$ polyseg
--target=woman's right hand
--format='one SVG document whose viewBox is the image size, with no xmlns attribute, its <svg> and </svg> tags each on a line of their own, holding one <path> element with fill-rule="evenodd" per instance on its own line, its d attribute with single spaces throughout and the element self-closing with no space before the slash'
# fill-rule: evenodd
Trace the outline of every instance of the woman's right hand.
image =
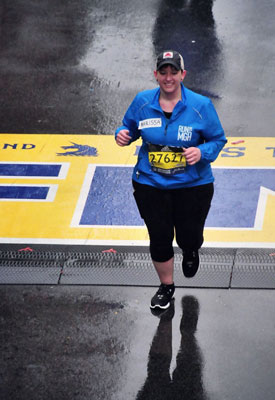
<svg viewBox="0 0 275 400">
<path fill-rule="evenodd" d="M 123 129 L 122 131 L 121 129 L 117 135 L 116 139 L 116 143 L 120 146 L 124 146 L 128 145 L 131 139 L 131 136 L 129 134 L 129 130 Z"/>
</svg>

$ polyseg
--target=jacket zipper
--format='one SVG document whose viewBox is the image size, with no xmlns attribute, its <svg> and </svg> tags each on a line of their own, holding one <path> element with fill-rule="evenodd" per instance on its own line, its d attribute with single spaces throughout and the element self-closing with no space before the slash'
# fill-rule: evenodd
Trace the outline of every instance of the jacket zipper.
<svg viewBox="0 0 275 400">
<path fill-rule="evenodd" d="M 168 125 L 168 121 L 166 121 L 166 126 L 165 127 L 164 134 L 166 137 L 167 133 Z"/>
<path fill-rule="evenodd" d="M 169 119 L 168 120 L 164 114 L 166 123 L 165 127 L 164 134 L 165 137 L 167 135 L 167 131 L 169 123 L 171 118 Z"/>
</svg>

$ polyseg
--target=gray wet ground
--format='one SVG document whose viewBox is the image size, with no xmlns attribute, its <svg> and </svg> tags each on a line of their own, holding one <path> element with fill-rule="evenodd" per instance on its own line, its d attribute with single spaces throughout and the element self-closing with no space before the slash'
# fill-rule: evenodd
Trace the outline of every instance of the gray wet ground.
<svg viewBox="0 0 275 400">
<path fill-rule="evenodd" d="M 224 127 L 227 136 L 273 136 L 275 89 L 274 69 L 275 55 L 275 25 L 273 21 L 275 6 L 274 0 L 245 0 L 241 1 L 235 0 L 157 0 L 143 1 L 115 0 L 111 2 L 104 0 L 69 0 L 64 3 L 56 0 L 2 0 L 0 6 L 0 109 L 1 131 L 11 133 L 52 133 L 113 134 L 130 102 L 139 90 L 156 87 L 153 72 L 156 54 L 165 47 L 171 47 L 183 54 L 187 71 L 186 86 L 212 98 Z"/>
<path fill-rule="evenodd" d="M 133 399 L 244 400 L 273 400 L 275 393 L 274 371 L 275 365 L 274 350 L 275 326 L 274 291 L 264 290 L 185 289 L 179 287 L 175 293 L 174 314 L 172 308 L 160 319 L 149 311 L 148 302 L 155 289 L 137 287 L 55 286 L 1 286 L 1 373 L 0 398 L 22 400 L 61 399 L 129 400 Z"/>
</svg>

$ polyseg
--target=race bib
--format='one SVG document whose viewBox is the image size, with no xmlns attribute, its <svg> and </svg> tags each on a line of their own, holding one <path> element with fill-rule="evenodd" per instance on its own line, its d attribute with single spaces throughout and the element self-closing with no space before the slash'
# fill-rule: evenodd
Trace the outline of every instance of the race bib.
<svg viewBox="0 0 275 400">
<path fill-rule="evenodd" d="M 149 162 L 153 171 L 161 174 L 168 175 L 173 175 L 179 173 L 181 173 L 185 171 L 186 164 L 186 160 L 183 154 L 183 150 L 184 149 L 170 146 L 148 144 L 148 152 Z"/>
</svg>

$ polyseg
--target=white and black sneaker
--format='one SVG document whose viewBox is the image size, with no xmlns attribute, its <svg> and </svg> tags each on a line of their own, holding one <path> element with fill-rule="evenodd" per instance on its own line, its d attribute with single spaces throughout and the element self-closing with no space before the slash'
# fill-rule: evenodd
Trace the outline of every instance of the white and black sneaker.
<svg viewBox="0 0 275 400">
<path fill-rule="evenodd" d="M 154 296 L 152 297 L 151 302 L 150 308 L 153 309 L 158 308 L 162 309 L 166 309 L 170 306 L 170 302 L 173 296 L 175 289 L 175 288 L 174 284 L 168 285 L 165 284 L 161 284 L 158 290 Z"/>
</svg>

